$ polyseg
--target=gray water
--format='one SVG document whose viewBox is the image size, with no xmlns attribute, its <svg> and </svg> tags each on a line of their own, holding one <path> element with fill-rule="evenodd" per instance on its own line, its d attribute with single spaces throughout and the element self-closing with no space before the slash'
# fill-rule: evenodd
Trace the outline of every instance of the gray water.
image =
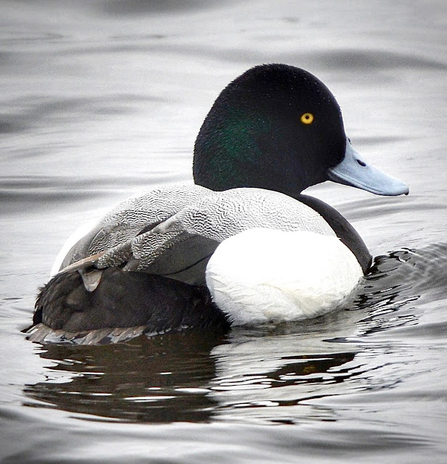
<svg viewBox="0 0 447 464">
<path fill-rule="evenodd" d="M 446 53 L 447 7 L 446 1 L 285 1 L 181 1 L 105 0 L 99 1 L 3 0 L 0 6 L 0 196 L 0 305 L 1 329 L 0 360 L 0 457 L 4 463 L 135 462 L 174 463 L 307 462 L 330 463 L 442 463 L 447 461 L 447 341 L 447 243 L 445 228 L 447 215 L 446 162 L 447 57 Z M 335 94 L 343 110 L 346 129 L 356 148 L 377 166 L 410 184 L 409 197 L 385 198 L 327 182 L 306 191 L 333 205 L 353 223 L 377 258 L 375 269 L 352 303 L 335 314 L 309 322 L 254 329 L 237 329 L 221 339 L 194 331 L 132 340 L 123 344 L 103 346 L 43 346 L 29 342 L 20 331 L 30 324 L 37 287 L 45 283 L 57 252 L 71 232 L 118 201 L 139 190 L 173 182 L 191 182 L 192 145 L 202 121 L 221 88 L 252 65 L 279 61 L 305 68 L 323 80 Z"/>
</svg>

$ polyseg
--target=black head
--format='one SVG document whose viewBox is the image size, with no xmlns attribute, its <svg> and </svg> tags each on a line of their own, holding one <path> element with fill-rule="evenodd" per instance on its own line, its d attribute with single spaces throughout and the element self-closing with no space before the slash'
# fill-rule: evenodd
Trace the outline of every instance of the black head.
<svg viewBox="0 0 447 464">
<path fill-rule="evenodd" d="M 194 178 L 196 183 L 214 190 L 222 190 L 239 187 L 256 187 L 279 191 L 294 196 L 309 186 L 328 180 L 327 170 L 336 165 L 343 159 L 346 146 L 346 138 L 340 109 L 333 95 L 323 83 L 307 71 L 291 66 L 280 64 L 269 64 L 255 67 L 245 72 L 225 88 L 214 103 L 201 128 L 195 144 L 194 161 Z"/>
</svg>

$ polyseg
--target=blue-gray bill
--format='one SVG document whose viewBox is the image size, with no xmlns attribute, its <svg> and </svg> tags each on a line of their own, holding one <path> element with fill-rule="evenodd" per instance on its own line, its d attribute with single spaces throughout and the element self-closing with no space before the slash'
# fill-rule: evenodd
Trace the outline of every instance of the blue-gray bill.
<svg viewBox="0 0 447 464">
<path fill-rule="evenodd" d="M 364 160 L 353 148 L 349 140 L 347 140 L 345 156 L 343 160 L 336 166 L 328 170 L 329 179 L 335 182 L 359 188 L 378 195 L 395 196 L 409 193 L 409 188 L 404 182 L 394 177 L 387 175 Z"/>
</svg>

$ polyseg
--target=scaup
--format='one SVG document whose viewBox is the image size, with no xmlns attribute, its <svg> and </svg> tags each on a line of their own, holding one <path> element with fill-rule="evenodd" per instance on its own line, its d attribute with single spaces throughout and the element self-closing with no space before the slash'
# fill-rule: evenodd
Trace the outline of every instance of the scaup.
<svg viewBox="0 0 447 464">
<path fill-rule="evenodd" d="M 156 333 L 193 327 L 226 329 L 232 324 L 249 324 L 314 317 L 338 307 L 354 289 L 371 264 L 371 256 L 361 237 L 343 216 L 324 202 L 301 193 L 306 187 L 330 180 L 382 195 L 408 194 L 408 188 L 404 183 L 377 170 L 355 151 L 345 133 L 341 111 L 333 95 L 323 83 L 307 71 L 283 64 L 254 66 L 236 79 L 221 92 L 204 121 L 195 143 L 193 170 L 195 184 L 167 186 L 131 198 L 118 205 L 81 238 L 68 242 L 57 261 L 53 278 L 40 291 L 29 336 L 34 341 L 67 340 L 96 343 L 108 339 L 116 341 L 141 333 Z"/>
</svg>

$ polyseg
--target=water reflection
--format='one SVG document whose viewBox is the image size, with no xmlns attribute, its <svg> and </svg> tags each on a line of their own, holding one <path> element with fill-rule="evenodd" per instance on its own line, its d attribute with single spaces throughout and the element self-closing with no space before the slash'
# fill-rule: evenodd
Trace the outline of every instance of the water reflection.
<svg viewBox="0 0 447 464">
<path fill-rule="evenodd" d="M 43 347 L 40 356 L 55 361 L 54 365 L 48 368 L 46 374 L 47 380 L 24 388 L 25 395 L 44 403 L 29 402 L 27 406 L 54 407 L 64 410 L 128 422 L 174 422 L 183 421 L 198 422 L 209 421 L 219 415 L 223 407 L 227 414 L 232 408 L 261 407 L 275 403 L 276 407 L 290 407 L 300 403 L 304 393 L 292 389 L 287 393 L 291 387 L 305 385 L 305 397 L 314 396 L 317 388 L 339 382 L 350 376 L 349 369 L 341 367 L 354 359 L 355 352 L 303 354 L 308 348 L 301 346 L 304 338 L 298 334 L 282 335 L 261 335 L 247 340 L 245 334 L 238 331 L 228 340 L 219 340 L 200 332 L 191 331 L 149 338 L 141 337 L 126 344 L 99 346 L 72 346 L 50 345 Z M 225 399 L 225 392 L 236 394 L 235 405 Z M 273 421 L 288 421 L 288 415 L 276 414 Z M 281 390 L 278 399 L 277 387 Z"/>
</svg>

